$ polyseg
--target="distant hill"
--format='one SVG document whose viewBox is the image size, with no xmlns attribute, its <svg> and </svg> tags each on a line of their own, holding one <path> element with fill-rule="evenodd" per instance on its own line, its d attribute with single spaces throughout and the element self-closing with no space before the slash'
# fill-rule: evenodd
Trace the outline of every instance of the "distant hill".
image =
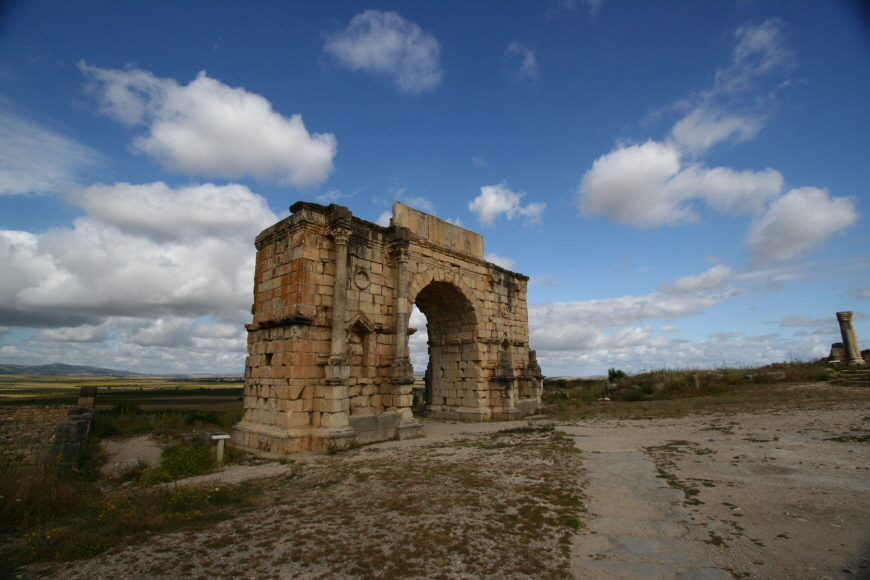
<svg viewBox="0 0 870 580">
<path fill-rule="evenodd" d="M 140 373 L 87 366 L 71 365 L 58 363 L 32 366 L 22 365 L 6 364 L 0 363 L 0 375 L 16 374 L 21 375 L 50 375 L 95 376 L 147 376 Z"/>
</svg>

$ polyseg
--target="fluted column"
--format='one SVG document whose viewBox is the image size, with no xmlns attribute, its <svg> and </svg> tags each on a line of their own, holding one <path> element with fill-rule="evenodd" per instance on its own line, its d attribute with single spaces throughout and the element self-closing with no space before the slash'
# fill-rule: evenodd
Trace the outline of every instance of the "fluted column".
<svg viewBox="0 0 870 580">
<path fill-rule="evenodd" d="M 409 309 L 408 298 L 408 271 L 409 249 L 406 244 L 398 244 L 392 249 L 397 263 L 397 272 L 398 276 L 396 294 L 396 309 L 395 318 L 396 338 L 393 364 L 391 373 L 393 382 L 413 383 L 413 370 L 407 352 L 407 329 Z"/>
<path fill-rule="evenodd" d="M 847 364 L 850 366 L 864 366 L 865 362 L 861 354 L 856 334 L 852 323 L 853 313 L 850 311 L 836 313 L 847 358 Z"/>
<path fill-rule="evenodd" d="M 345 327 L 346 317 L 347 291 L 347 245 L 352 231 L 345 228 L 334 228 L 331 232 L 335 245 L 335 276 L 332 311 L 331 344 L 330 355 L 326 372 L 327 382 L 331 384 L 341 384 L 349 377 L 349 368 L 345 355 L 346 333 Z"/>
</svg>

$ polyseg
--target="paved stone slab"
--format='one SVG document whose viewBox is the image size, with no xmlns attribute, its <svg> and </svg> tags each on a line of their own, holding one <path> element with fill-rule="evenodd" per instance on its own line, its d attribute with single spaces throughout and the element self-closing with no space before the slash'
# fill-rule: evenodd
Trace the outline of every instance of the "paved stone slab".
<svg viewBox="0 0 870 580">
<path fill-rule="evenodd" d="M 580 579 L 609 580 L 613 579 L 690 580 L 731 580 L 731 574 L 715 567 L 711 560 L 696 555 L 696 546 L 692 540 L 696 535 L 689 516 L 682 504 L 686 497 L 680 489 L 673 489 L 660 477 L 654 464 L 646 454 L 636 449 L 616 449 L 584 453 L 584 464 L 589 481 L 587 510 L 596 517 L 590 524 L 588 532 L 575 538 L 572 555 L 574 577 Z M 591 438 L 574 437 L 576 444 L 582 449 L 591 443 Z"/>
<path fill-rule="evenodd" d="M 614 560 L 593 560 L 586 565 L 595 573 L 593 577 L 597 580 L 625 579 L 662 580 L 734 580 L 729 573 L 717 568 L 689 568 L 681 566 L 666 565 L 641 562 L 629 562 Z"/>
</svg>

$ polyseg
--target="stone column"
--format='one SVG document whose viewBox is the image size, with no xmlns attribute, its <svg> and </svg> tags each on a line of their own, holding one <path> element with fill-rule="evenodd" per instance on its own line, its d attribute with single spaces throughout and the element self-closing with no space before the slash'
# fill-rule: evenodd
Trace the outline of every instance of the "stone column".
<svg viewBox="0 0 870 580">
<path fill-rule="evenodd" d="M 864 366 L 865 362 L 861 354 L 856 334 L 852 323 L 853 313 L 849 311 L 835 313 L 839 323 L 843 343 L 846 351 L 847 364 L 850 366 Z"/>
<path fill-rule="evenodd" d="M 393 395 L 394 406 L 399 407 L 399 423 L 397 427 L 397 438 L 402 439 L 414 438 L 422 435 L 422 425 L 414 418 L 411 408 L 413 401 L 412 389 L 414 382 L 413 369 L 407 351 L 409 303 L 408 265 L 409 255 L 409 245 L 406 239 L 393 244 L 392 251 L 397 263 L 396 311 L 395 315 L 396 339 L 390 381 L 394 384 Z"/>
<path fill-rule="evenodd" d="M 339 227 L 333 229 L 331 233 L 335 244 L 335 276 L 333 300 L 330 355 L 326 372 L 326 383 L 336 385 L 345 383 L 349 376 L 349 366 L 345 356 L 346 334 L 345 324 L 346 320 L 347 288 L 347 244 L 352 231 L 348 229 Z"/>
<path fill-rule="evenodd" d="M 413 370 L 407 352 L 407 329 L 409 309 L 408 298 L 408 271 L 409 249 L 407 244 L 396 244 L 393 249 L 393 253 L 396 259 L 398 276 L 396 294 L 396 313 L 395 317 L 396 339 L 391 376 L 393 383 L 414 383 Z"/>
</svg>

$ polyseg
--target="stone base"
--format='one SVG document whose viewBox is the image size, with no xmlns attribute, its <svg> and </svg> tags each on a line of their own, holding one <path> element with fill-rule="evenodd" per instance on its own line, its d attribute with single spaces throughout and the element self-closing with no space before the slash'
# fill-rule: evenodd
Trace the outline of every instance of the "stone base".
<svg viewBox="0 0 870 580">
<path fill-rule="evenodd" d="M 356 443 L 356 432 L 349 427 L 325 428 L 289 429 L 265 426 L 243 421 L 232 428 L 232 441 L 234 445 L 244 449 L 278 455 L 282 455 L 309 451 L 318 452 L 325 452 L 331 449 L 350 447 Z"/>
<path fill-rule="evenodd" d="M 406 419 L 399 422 L 398 429 L 398 439 L 402 440 L 423 437 L 423 427 L 421 423 L 414 418 L 410 419 Z"/>
<path fill-rule="evenodd" d="M 515 420 L 525 416 L 537 414 L 545 407 L 536 399 L 524 399 L 515 401 L 515 407 L 489 409 L 485 408 L 454 408 L 433 406 L 428 408 L 426 412 L 426 417 L 434 419 L 469 422 L 500 421 L 506 421 Z"/>
<path fill-rule="evenodd" d="M 472 422 L 479 422 L 492 420 L 490 409 L 456 407 L 458 408 L 432 406 L 427 409 L 426 416 L 433 419 Z"/>
<path fill-rule="evenodd" d="M 305 452 L 326 452 L 361 445 L 396 439 L 409 439 L 423 436 L 421 424 L 415 419 L 401 419 L 398 413 L 387 413 L 380 415 L 362 415 L 348 417 L 348 427 L 290 429 L 265 426 L 244 421 L 236 425 L 232 431 L 233 444 L 243 449 L 277 455 Z"/>
<path fill-rule="evenodd" d="M 516 409 L 520 412 L 522 416 L 532 415 L 540 413 L 545 407 L 541 402 L 535 399 L 524 399 L 515 401 Z"/>
</svg>

